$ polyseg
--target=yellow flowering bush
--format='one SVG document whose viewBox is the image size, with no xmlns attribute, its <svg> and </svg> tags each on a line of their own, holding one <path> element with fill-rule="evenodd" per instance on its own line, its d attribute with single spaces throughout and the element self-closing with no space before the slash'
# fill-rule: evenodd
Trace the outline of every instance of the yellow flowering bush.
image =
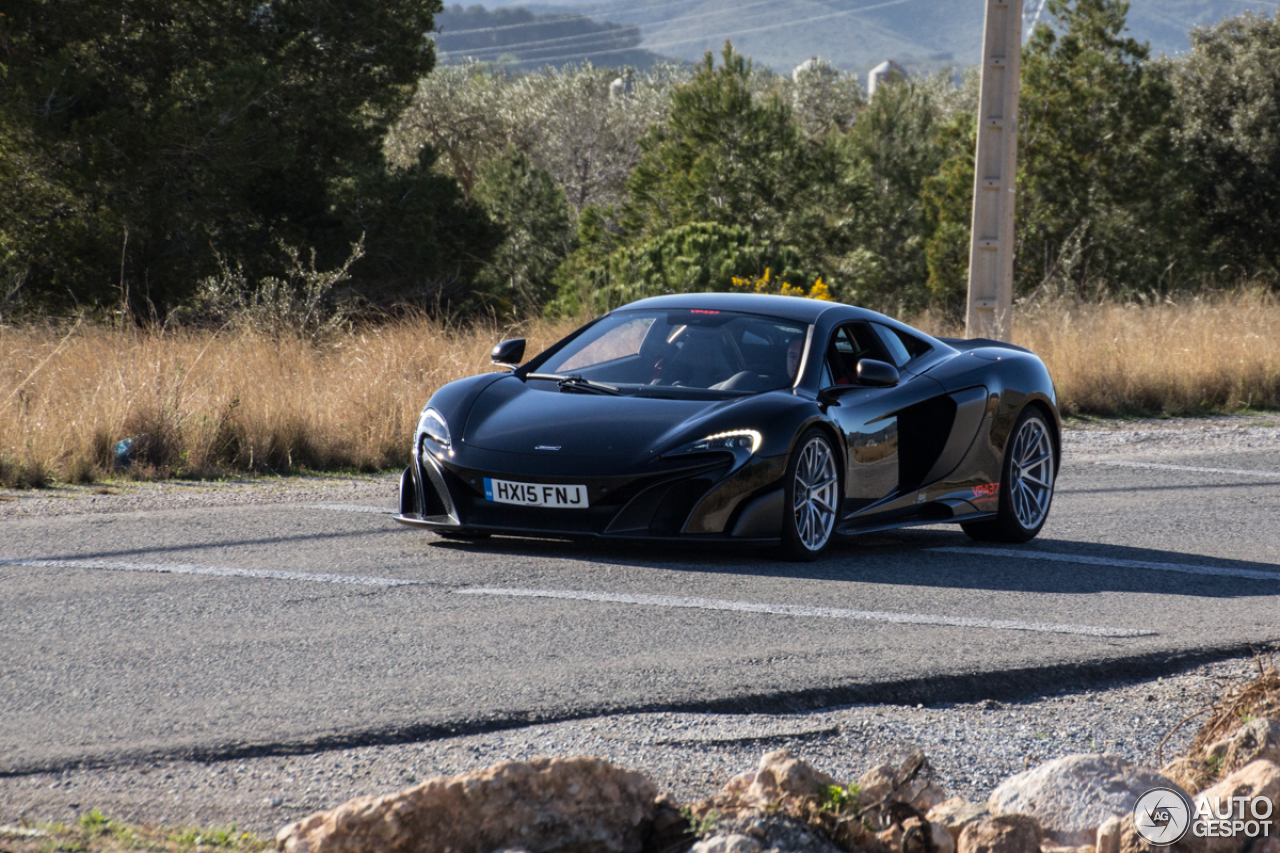
<svg viewBox="0 0 1280 853">
<path fill-rule="evenodd" d="M 771 269 L 767 267 L 763 276 L 744 278 L 732 277 L 731 281 L 734 288 L 738 291 L 803 297 L 825 301 L 834 301 L 828 286 L 819 276 L 807 290 L 802 286 L 796 286 L 772 276 Z"/>
</svg>

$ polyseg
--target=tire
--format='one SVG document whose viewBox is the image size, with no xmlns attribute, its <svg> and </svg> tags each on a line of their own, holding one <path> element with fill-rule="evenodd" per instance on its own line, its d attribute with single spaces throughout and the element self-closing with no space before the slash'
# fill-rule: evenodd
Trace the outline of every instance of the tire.
<svg viewBox="0 0 1280 853">
<path fill-rule="evenodd" d="M 962 524 L 965 533 L 975 540 L 1020 543 L 1028 542 L 1039 533 L 1047 519 L 1053 495 L 1056 475 L 1054 438 L 1044 413 L 1037 406 L 1028 406 L 1019 415 L 1006 448 L 1003 463 L 997 516 L 992 520 Z"/>
<path fill-rule="evenodd" d="M 813 561 L 831 544 L 840 500 L 840 480 L 838 458 L 825 434 L 820 429 L 811 428 L 801 436 L 788 462 L 784 479 L 784 516 L 782 520 L 782 553 L 786 559 L 794 561 Z"/>
</svg>

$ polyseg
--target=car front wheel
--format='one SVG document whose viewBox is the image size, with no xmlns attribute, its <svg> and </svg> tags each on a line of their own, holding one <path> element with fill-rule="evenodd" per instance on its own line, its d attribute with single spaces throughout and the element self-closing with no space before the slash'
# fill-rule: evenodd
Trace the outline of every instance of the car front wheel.
<svg viewBox="0 0 1280 853">
<path fill-rule="evenodd" d="M 816 559 L 827 547 L 833 535 L 840 499 L 837 458 L 829 440 L 821 430 L 815 428 L 805 432 L 797 443 L 786 469 L 784 515 L 782 529 L 782 548 L 784 556 L 791 560 L 808 561 Z"/>
</svg>

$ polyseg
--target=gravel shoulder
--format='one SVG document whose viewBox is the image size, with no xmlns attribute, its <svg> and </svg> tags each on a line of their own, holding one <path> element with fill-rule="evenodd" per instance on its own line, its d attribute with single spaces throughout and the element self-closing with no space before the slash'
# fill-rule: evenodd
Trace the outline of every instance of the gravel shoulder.
<svg viewBox="0 0 1280 853">
<path fill-rule="evenodd" d="M 1154 766 L 1161 741 L 1185 718 L 1214 704 L 1229 689 L 1247 684 L 1258 672 L 1253 659 L 1232 659 L 1144 682 L 1114 682 L 1015 701 L 931 706 L 862 705 L 794 715 L 634 714 L 595 718 L 402 745 L 366 747 L 295 756 L 276 756 L 210 763 L 176 761 L 145 763 L 135 766 L 0 778 L 0 823 L 66 821 L 95 807 L 114 818 L 145 824 L 226 826 L 267 836 L 293 820 L 358 796 L 387 794 L 433 777 L 485 768 L 499 762 L 545 756 L 594 755 L 647 774 L 663 792 L 681 802 L 692 802 L 716 792 L 731 776 L 754 767 L 762 753 L 784 747 L 838 779 L 852 781 L 868 768 L 919 747 L 929 758 L 937 780 L 947 792 L 982 802 L 1004 778 L 1044 761 L 1075 753 L 1114 752 Z M 1163 748 L 1166 762 L 1193 738 L 1202 716 L 1178 729 Z"/>
<path fill-rule="evenodd" d="M 398 492 L 399 472 L 392 474 L 334 476 L 330 475 L 274 477 L 241 480 L 140 482 L 123 479 L 112 479 L 90 485 L 61 485 L 39 490 L 0 490 L 0 518 L 47 517 L 83 514 L 122 513 L 174 509 L 296 503 L 332 503 L 395 508 Z"/>
<path fill-rule="evenodd" d="M 1061 692 L 1005 702 L 929 706 L 864 705 L 796 715 L 642 714 L 595 718 L 417 743 L 218 762 L 147 762 L 130 766 L 0 778 L 0 822 L 68 820 L 95 807 L 115 818 L 141 823 L 220 825 L 266 834 L 315 810 L 331 808 L 355 796 L 388 793 L 430 778 L 538 756 L 596 755 L 648 774 L 662 791 L 685 803 L 708 796 L 732 776 L 754 766 L 761 753 L 784 746 L 837 778 L 851 780 L 872 765 L 919 747 L 929 757 L 939 782 L 949 792 L 982 801 L 1006 777 L 1048 759 L 1081 752 L 1114 752 L 1154 766 L 1161 741 L 1181 720 L 1215 703 L 1227 689 L 1247 683 L 1258 671 L 1252 658 L 1210 663 L 1152 680 L 1064 685 Z M 134 483 L 123 481 L 29 492 L 0 491 L 0 526 L 6 518 L 273 503 L 326 503 L 394 507 L 398 477 L 391 475 L 265 479 L 210 483 Z M 1174 458 L 1245 449 L 1280 450 L 1280 414 L 1071 424 L 1064 437 L 1064 456 L 1069 462 Z M 1163 748 L 1166 761 L 1195 735 L 1199 718 L 1180 728 Z"/>
<path fill-rule="evenodd" d="M 1198 418 L 1138 419 L 1125 421 L 1107 420 L 1070 421 L 1065 425 L 1063 447 L 1064 459 L 1092 459 L 1126 456 L 1156 457 L 1207 454 L 1240 450 L 1280 450 L 1280 414 L 1260 413 L 1251 415 L 1228 415 Z"/>
</svg>

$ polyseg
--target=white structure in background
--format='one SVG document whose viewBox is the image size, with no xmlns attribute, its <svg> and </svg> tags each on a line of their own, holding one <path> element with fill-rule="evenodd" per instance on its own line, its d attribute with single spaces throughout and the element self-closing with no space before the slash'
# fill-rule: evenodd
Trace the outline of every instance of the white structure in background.
<svg viewBox="0 0 1280 853">
<path fill-rule="evenodd" d="M 609 90 L 609 97 L 611 101 L 615 101 L 631 93 L 632 89 L 632 81 L 629 75 L 624 77 L 618 77 L 610 83 Z"/>
<path fill-rule="evenodd" d="M 836 72 L 829 61 L 820 59 L 817 57 L 813 57 L 798 65 L 793 69 L 792 78 L 794 83 L 799 83 L 803 77 L 813 74 L 819 74 L 826 78 L 832 78 L 836 76 Z"/>
<path fill-rule="evenodd" d="M 889 82 L 895 79 L 903 79 L 906 75 L 905 69 L 897 63 L 891 60 L 886 60 L 871 70 L 868 75 L 867 90 L 868 98 L 874 97 L 879 84 Z"/>
</svg>

